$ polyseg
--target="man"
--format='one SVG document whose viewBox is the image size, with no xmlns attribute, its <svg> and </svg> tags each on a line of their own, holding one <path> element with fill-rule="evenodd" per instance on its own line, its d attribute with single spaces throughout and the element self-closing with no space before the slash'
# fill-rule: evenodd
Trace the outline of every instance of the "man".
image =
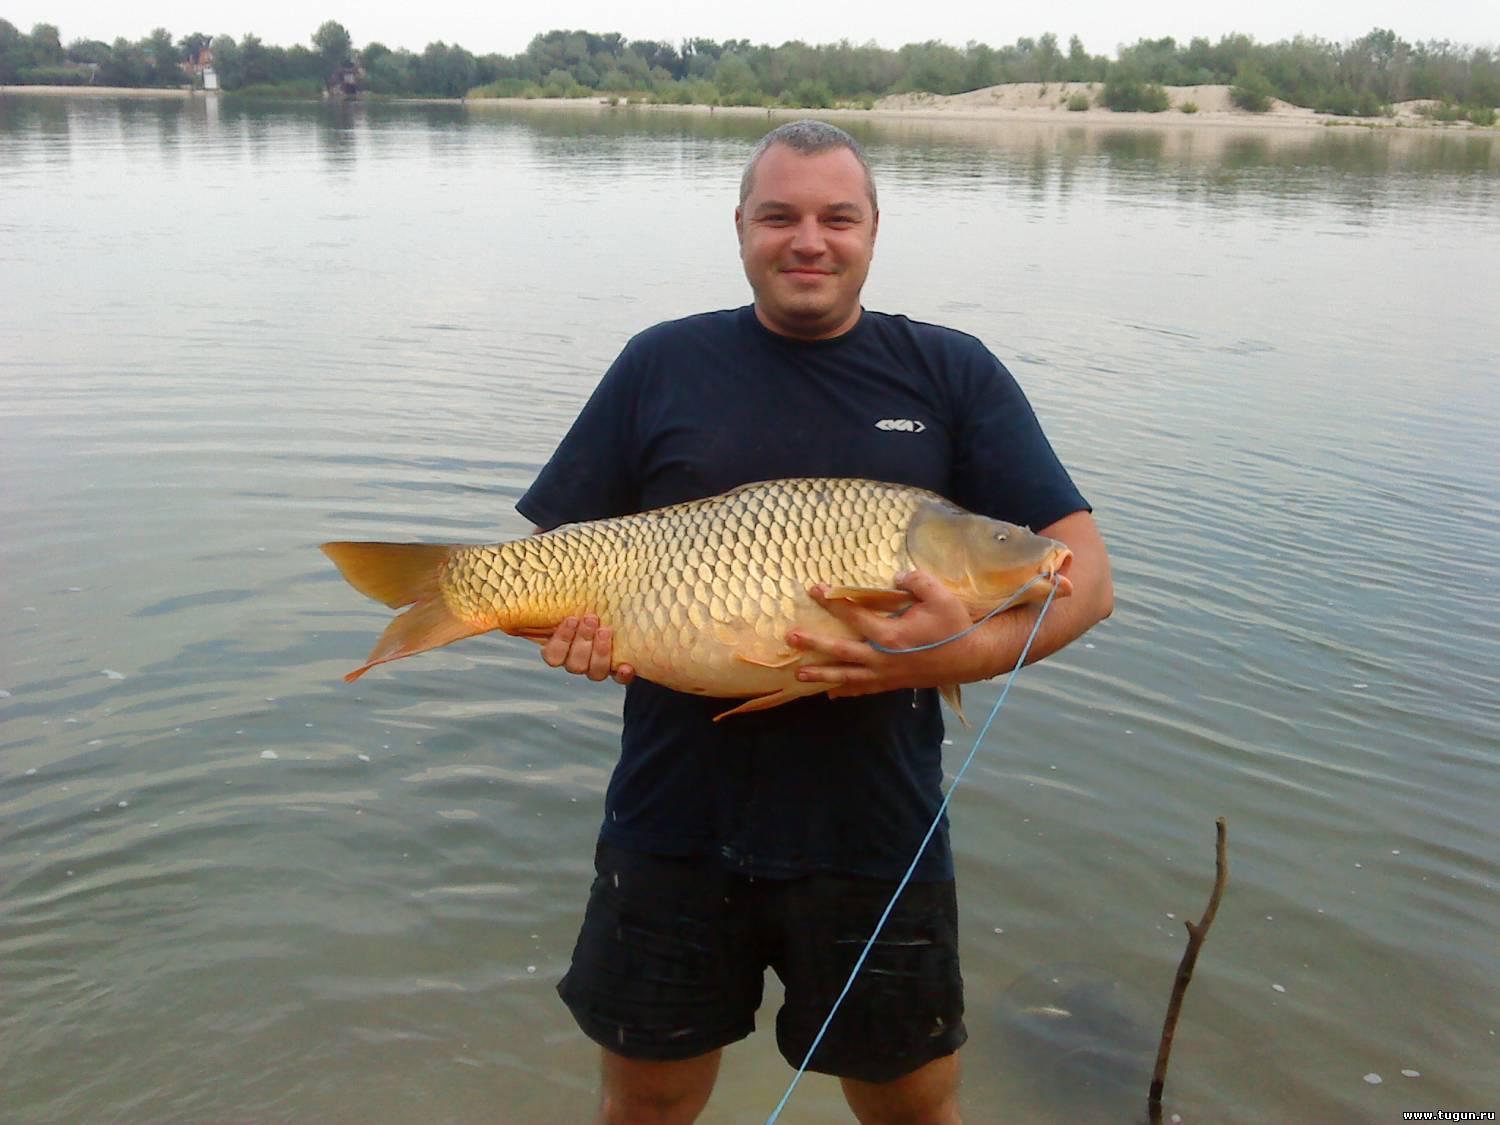
<svg viewBox="0 0 1500 1125">
<path fill-rule="evenodd" d="M 832 684 L 831 694 L 712 724 L 725 702 L 676 694 L 612 666 L 609 624 L 591 616 L 565 621 L 542 651 L 548 665 L 628 683 L 621 757 L 609 785 L 594 882 L 571 968 L 558 988 L 582 1029 L 603 1048 L 603 1122 L 693 1122 L 711 1094 L 723 1047 L 751 1033 L 767 965 L 785 983 L 786 1003 L 776 1017 L 777 1044 L 791 1065 L 800 1064 L 940 804 L 942 726 L 934 686 L 985 679 L 1013 668 L 1038 612 L 1033 608 L 1004 613 L 966 637 L 921 653 L 888 656 L 865 642 L 795 633 L 788 642 L 837 659 L 798 675 Z M 1017 385 L 978 340 L 947 329 L 863 310 L 858 299 L 874 252 L 879 217 L 875 186 L 860 146 L 844 131 L 803 120 L 770 132 L 745 169 L 734 223 L 754 305 L 651 327 L 627 345 L 518 509 L 540 527 L 613 516 L 718 493 L 748 481 L 796 476 L 865 477 L 928 487 L 975 511 L 1030 526 L 1070 546 L 1073 597 L 1053 603 L 1030 655 L 1037 660 L 1067 644 L 1112 611 L 1109 561 L 1087 506 L 1053 453 Z M 809 1068 L 838 1076 L 860 1122 L 957 1123 L 957 1050 L 965 1040 L 951 851 L 945 823 L 932 840 Z M 827 610 L 885 648 L 909 648 L 954 635 L 970 622 L 960 601 L 920 572 L 900 579 L 917 601 L 897 619 L 831 601 Z"/>
</svg>

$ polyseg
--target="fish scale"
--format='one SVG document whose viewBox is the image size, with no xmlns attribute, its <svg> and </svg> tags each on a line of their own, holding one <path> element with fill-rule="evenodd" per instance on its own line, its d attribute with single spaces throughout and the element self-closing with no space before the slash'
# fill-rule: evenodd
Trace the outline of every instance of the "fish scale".
<svg viewBox="0 0 1500 1125">
<path fill-rule="evenodd" d="M 494 629 L 544 642 L 564 619 L 592 613 L 613 632 L 613 664 L 631 664 L 639 675 L 676 690 L 717 697 L 753 697 L 737 710 L 752 710 L 827 690 L 828 684 L 798 682 L 796 667 L 832 660 L 816 651 L 791 649 L 785 638 L 794 629 L 847 637 L 858 635 L 811 598 L 809 586 L 831 585 L 852 601 L 889 610 L 910 597 L 893 588 L 897 576 L 916 567 L 929 571 L 960 595 L 975 614 L 996 608 L 1038 573 L 1055 573 L 1067 556 L 1067 547 L 1012 525 L 974 515 L 923 489 L 858 479 L 810 478 L 755 483 L 724 494 L 637 514 L 571 525 L 524 539 L 480 547 L 334 543 L 323 546 L 353 586 L 393 607 L 413 606 L 393 622 L 356 678 L 371 666 Z"/>
<path fill-rule="evenodd" d="M 918 505 L 942 500 L 922 490 L 867 481 L 810 479 L 748 486 L 720 497 L 685 503 L 648 513 L 567 526 L 539 536 L 497 545 L 458 549 L 448 562 L 439 584 L 450 609 L 459 617 L 508 632 L 551 631 L 562 618 L 592 612 L 613 629 L 615 662 L 632 664 L 640 675 L 674 687 L 691 675 L 683 689 L 709 695 L 752 694 L 785 686 L 785 671 L 748 664 L 746 658 L 774 662 L 793 655 L 783 639 L 794 627 L 828 615 L 805 592 L 817 582 L 859 586 L 885 586 L 910 565 L 904 547 L 904 531 Z"/>
</svg>

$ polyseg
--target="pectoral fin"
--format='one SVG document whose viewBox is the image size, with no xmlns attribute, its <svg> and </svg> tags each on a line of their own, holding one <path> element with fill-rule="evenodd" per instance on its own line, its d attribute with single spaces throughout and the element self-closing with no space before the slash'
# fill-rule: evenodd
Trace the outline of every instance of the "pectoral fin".
<svg viewBox="0 0 1500 1125">
<path fill-rule="evenodd" d="M 779 653 L 773 658 L 763 659 L 737 651 L 732 654 L 734 659 L 756 666 L 772 669 L 778 669 L 786 667 L 799 659 L 801 653 L 794 651 Z"/>
<path fill-rule="evenodd" d="M 908 591 L 896 588 L 841 586 L 828 587 L 825 598 L 844 600 L 861 607 L 880 612 L 899 612 L 911 605 L 914 600 L 913 595 Z"/>
<path fill-rule="evenodd" d="M 961 697 L 961 684 L 942 685 L 940 692 L 943 698 L 947 701 L 959 720 L 962 726 L 967 729 L 970 725 L 963 711 Z"/>
<path fill-rule="evenodd" d="M 715 716 L 713 721 L 717 722 L 730 716 L 773 708 L 800 698 L 826 691 L 830 685 L 823 683 L 806 683 L 748 699 L 737 706 Z"/>
</svg>

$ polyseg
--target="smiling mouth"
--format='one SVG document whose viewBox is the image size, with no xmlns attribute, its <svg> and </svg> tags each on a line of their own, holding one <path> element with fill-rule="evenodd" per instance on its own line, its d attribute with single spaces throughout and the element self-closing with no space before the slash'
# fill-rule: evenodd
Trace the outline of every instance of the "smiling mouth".
<svg viewBox="0 0 1500 1125">
<path fill-rule="evenodd" d="M 781 271 L 783 273 L 799 276 L 833 276 L 833 271 L 806 268 L 788 268 Z"/>
</svg>

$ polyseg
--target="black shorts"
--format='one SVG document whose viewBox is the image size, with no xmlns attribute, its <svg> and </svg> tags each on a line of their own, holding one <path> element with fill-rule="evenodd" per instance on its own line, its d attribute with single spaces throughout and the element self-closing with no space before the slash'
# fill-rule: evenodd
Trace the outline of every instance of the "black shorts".
<svg viewBox="0 0 1500 1125">
<path fill-rule="evenodd" d="M 897 881 L 815 874 L 791 879 L 751 879 L 728 872 L 714 860 L 639 855 L 601 844 L 596 854 L 596 874 L 571 966 L 557 990 L 587 1036 L 620 1056 L 649 1060 L 674 1060 L 702 1055 L 751 1034 L 767 965 L 785 985 L 785 1001 L 776 1019 L 778 1048 L 791 1066 L 800 1066 L 894 890 Z M 908 884 L 808 1066 L 813 1071 L 872 1082 L 890 1081 L 957 1050 L 966 1040 L 957 946 L 957 908 L 954 882 Z"/>
</svg>

